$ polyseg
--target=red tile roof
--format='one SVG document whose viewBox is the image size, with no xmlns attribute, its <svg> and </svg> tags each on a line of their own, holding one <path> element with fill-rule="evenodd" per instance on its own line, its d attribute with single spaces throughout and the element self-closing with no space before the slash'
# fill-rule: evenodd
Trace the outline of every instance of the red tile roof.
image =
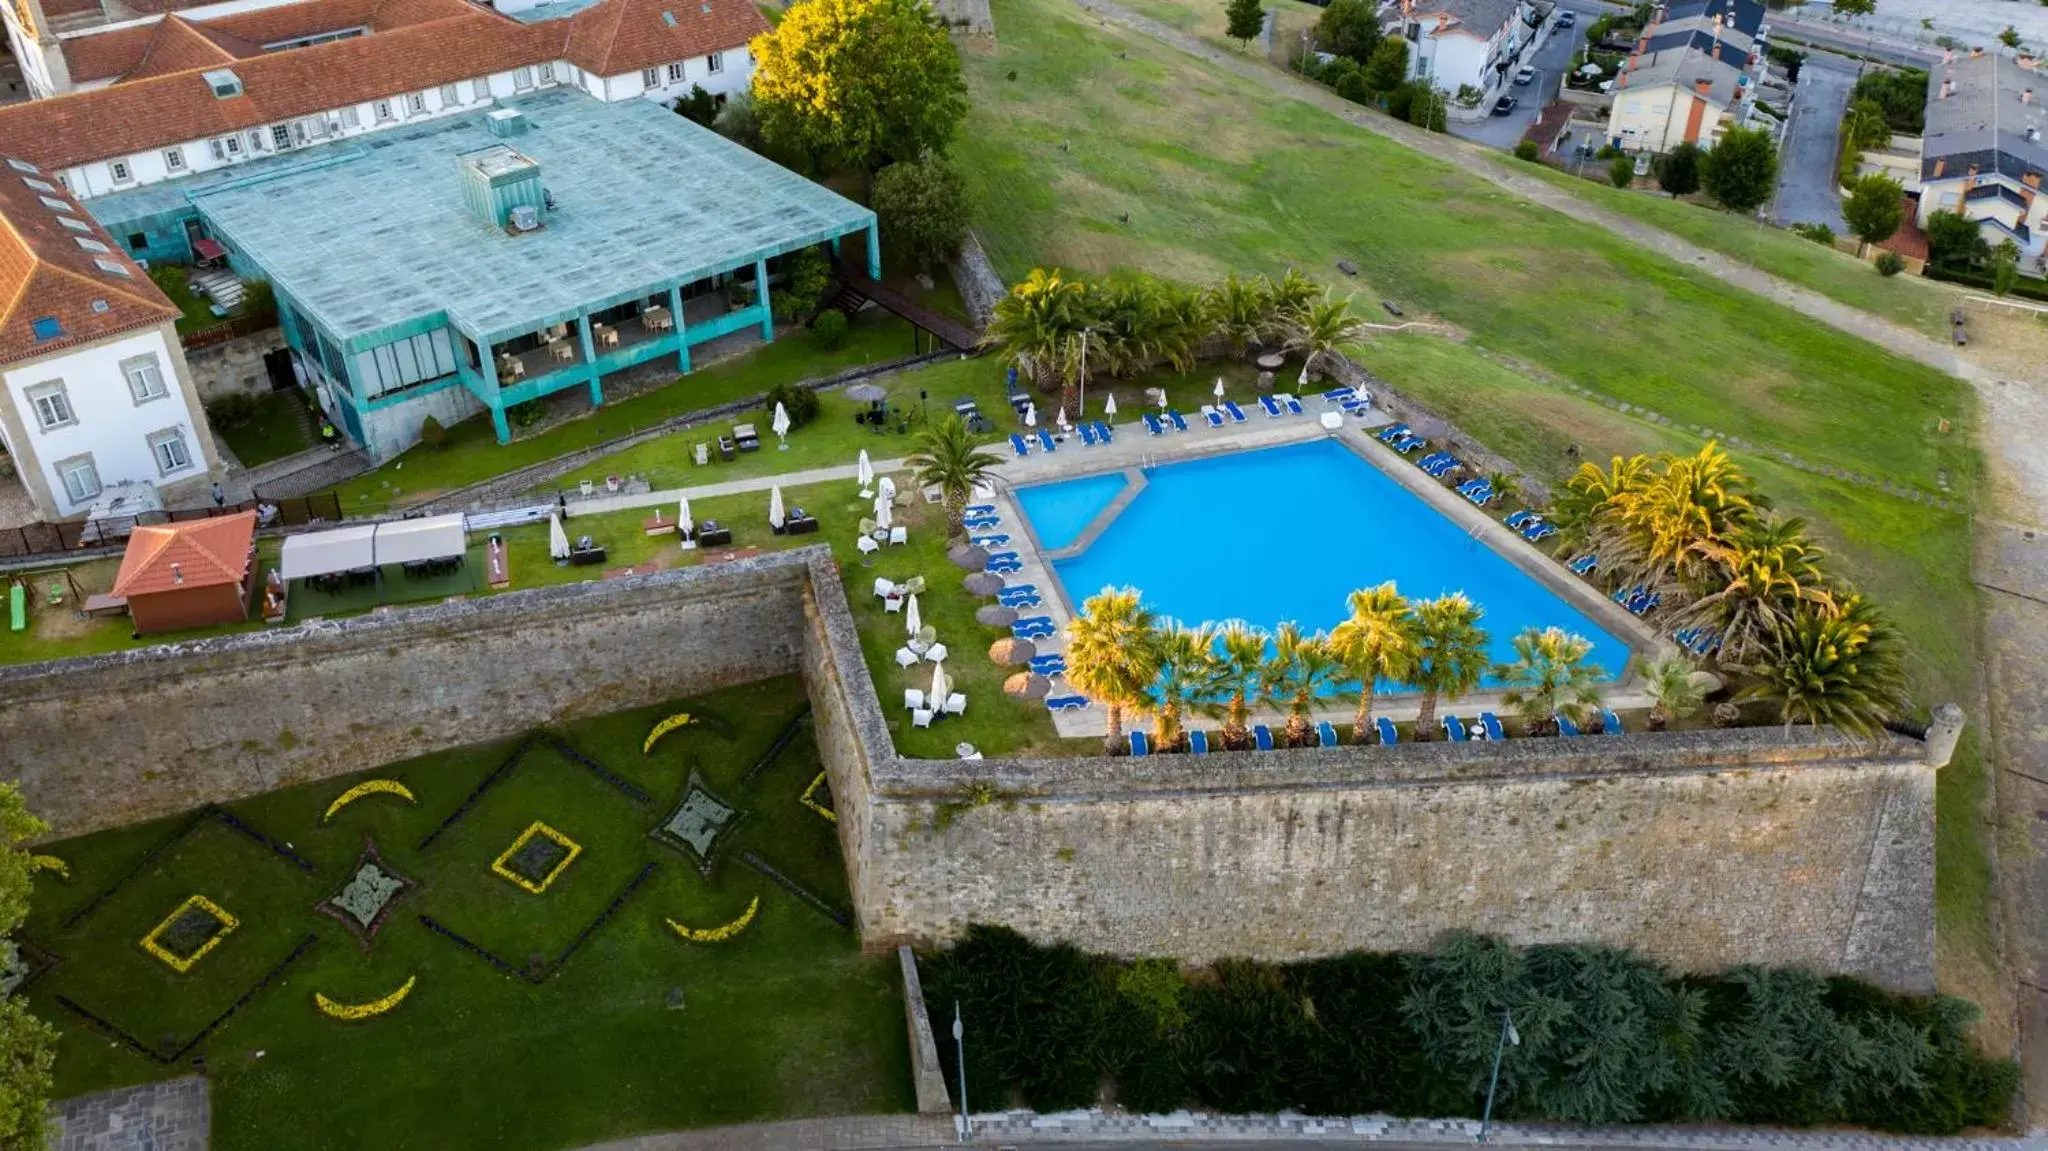
<svg viewBox="0 0 2048 1151">
<path fill-rule="evenodd" d="M 235 63 L 241 56 L 256 54 L 261 48 L 218 33 L 209 34 L 183 18 L 173 15 L 156 22 L 155 32 L 134 67 L 123 73 L 121 79 L 133 79 L 197 69 L 215 68 Z"/>
<path fill-rule="evenodd" d="M 72 82 L 78 84 L 114 79 L 125 74 L 136 66 L 158 33 L 158 24 L 141 24 L 111 30 L 59 42 Z"/>
<path fill-rule="evenodd" d="M 8 162 L 0 161 L 0 363 L 31 357 L 175 318 L 180 313 L 139 267 L 49 174 L 21 172 Z M 34 321 L 53 318 L 61 327 L 60 336 L 37 339 Z M 77 231 L 59 222 L 68 217 L 85 223 L 89 230 Z M 28 178 L 51 186 L 50 192 L 29 186 Z M 99 266 L 102 259 L 123 270 L 115 273 Z M 80 239 L 108 250 L 93 251 L 81 246 Z M 65 205 L 60 211 L 43 202 L 45 198 Z"/>
<path fill-rule="evenodd" d="M 771 28 L 754 4 L 717 0 L 605 0 L 568 19 L 571 27 L 566 57 L 585 70 L 601 76 L 613 76 L 737 47 Z"/>
<path fill-rule="evenodd" d="M 257 517 L 253 511 L 210 519 L 136 527 L 130 536 L 122 563 L 110 593 L 127 598 L 184 589 L 240 585 L 246 574 L 250 547 Z"/>
</svg>

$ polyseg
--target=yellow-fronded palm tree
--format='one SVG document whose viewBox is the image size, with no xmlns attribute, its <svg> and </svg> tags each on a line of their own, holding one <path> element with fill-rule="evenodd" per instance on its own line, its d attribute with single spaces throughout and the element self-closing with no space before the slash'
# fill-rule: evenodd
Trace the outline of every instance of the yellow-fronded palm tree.
<svg viewBox="0 0 2048 1151">
<path fill-rule="evenodd" d="M 1768 700 L 1776 705 L 1785 724 L 1831 725 L 1875 740 L 1884 722 L 1899 715 L 1906 704 L 1901 642 L 1888 620 L 1861 596 L 1845 596 L 1833 614 L 1805 608 L 1791 622 L 1779 627 L 1759 662 L 1746 669 L 1758 678 L 1743 694 L 1743 698 Z"/>
<path fill-rule="evenodd" d="M 1325 633 L 1305 634 L 1296 622 L 1281 623 L 1274 633 L 1274 649 L 1262 676 L 1269 698 L 1284 706 L 1288 715 L 1285 728 L 1285 740 L 1291 746 L 1308 746 L 1314 742 L 1310 713 L 1318 697 L 1337 695 L 1347 673 L 1343 662 Z"/>
<path fill-rule="evenodd" d="M 1214 717 L 1225 711 L 1224 693 L 1228 685 L 1229 668 L 1217 650 L 1218 628 L 1209 622 L 1191 628 L 1169 620 L 1158 628 L 1158 673 L 1149 693 L 1157 727 L 1157 741 L 1162 750 L 1178 749 L 1182 739 L 1184 717 L 1191 715 Z"/>
<path fill-rule="evenodd" d="M 1720 659 L 1737 665 L 1752 660 L 1782 625 L 1788 624 L 1800 610 L 1811 609 L 1825 615 L 1836 611 L 1836 596 L 1825 580 L 1820 549 L 1801 539 L 1744 533 L 1733 542 L 1700 544 L 1696 550 L 1711 564 L 1711 577 L 1722 586 L 1687 607 L 1680 618 L 1716 630 L 1722 642 Z"/>
<path fill-rule="evenodd" d="M 1599 665 L 1586 662 L 1593 646 L 1589 640 L 1555 627 L 1540 630 L 1532 627 L 1524 630 L 1513 639 L 1517 660 L 1496 667 L 1494 674 L 1507 685 L 1501 701 L 1524 719 L 1531 735 L 1555 732 L 1560 714 L 1576 725 L 1584 725 L 1601 702 L 1600 686 L 1605 673 Z"/>
<path fill-rule="evenodd" d="M 1251 701 L 1266 694 L 1263 682 L 1269 637 L 1265 631 L 1243 620 L 1230 620 L 1220 626 L 1220 654 L 1226 669 L 1226 691 L 1227 701 L 1222 736 L 1225 747 L 1240 749 L 1250 746 L 1249 717 Z"/>
<path fill-rule="evenodd" d="M 1063 401 L 1072 409 L 1071 367 L 1078 358 L 1079 344 L 1094 321 L 1089 284 L 1055 269 L 1035 268 L 995 305 L 982 342 L 1001 349 L 1014 364 L 1031 372 L 1040 392 L 1063 391 Z"/>
<path fill-rule="evenodd" d="M 1566 482 L 1554 501 L 1550 517 L 1562 529 L 1568 545 L 1598 545 L 1614 518 L 1617 501 L 1647 485 L 1652 476 L 1652 463 L 1648 457 L 1639 454 L 1631 457 L 1614 456 L 1606 470 L 1591 462 L 1584 462 Z"/>
<path fill-rule="evenodd" d="M 1081 613 L 1071 621 L 1066 652 L 1067 678 L 1079 691 L 1103 705 L 1107 715 L 1106 750 L 1113 754 L 1123 745 L 1123 711 L 1146 706 L 1146 693 L 1159 674 L 1160 657 L 1155 615 L 1144 606 L 1135 588 L 1105 588 L 1083 604 Z"/>
<path fill-rule="evenodd" d="M 1439 699 L 1457 699 L 1479 685 L 1489 667 L 1488 633 L 1479 626 L 1483 612 L 1462 593 L 1454 593 L 1415 604 L 1415 647 L 1409 680 L 1423 692 L 1414 735 L 1419 742 L 1434 739 Z"/>
<path fill-rule="evenodd" d="M 1301 378 L 1304 385 L 1315 369 L 1319 359 L 1340 355 L 1343 347 L 1358 343 L 1368 329 L 1366 322 L 1351 312 L 1351 296 L 1337 298 L 1326 291 L 1284 314 L 1282 319 L 1288 348 L 1306 353 Z"/>
<path fill-rule="evenodd" d="M 1709 442 L 1696 455 L 1666 458 L 1662 473 L 1645 486 L 1616 498 L 1613 506 L 1641 574 L 1653 579 L 1671 575 L 1691 580 L 1700 574 L 1700 545 L 1728 541 L 1752 519 L 1755 508 L 1746 476 L 1716 443 Z"/>
<path fill-rule="evenodd" d="M 941 493 L 946 512 L 949 538 L 958 538 L 964 534 L 964 509 L 973 488 L 988 483 L 997 458 L 979 450 L 959 414 L 950 413 L 917 437 L 917 448 L 906 461 L 915 471 L 916 481 L 925 488 L 937 487 Z"/>
<path fill-rule="evenodd" d="M 1359 680 L 1359 693 L 1353 732 L 1354 742 L 1366 743 L 1379 679 L 1402 680 L 1410 673 L 1415 649 L 1415 621 L 1412 606 L 1391 581 L 1378 586 L 1354 590 L 1348 598 L 1349 616 L 1332 631 L 1331 638 L 1349 673 Z"/>
</svg>

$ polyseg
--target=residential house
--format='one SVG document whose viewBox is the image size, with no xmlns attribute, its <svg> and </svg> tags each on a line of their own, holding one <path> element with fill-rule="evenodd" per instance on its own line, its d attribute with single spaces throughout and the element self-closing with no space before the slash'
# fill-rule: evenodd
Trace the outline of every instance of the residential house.
<svg viewBox="0 0 2048 1151">
<path fill-rule="evenodd" d="M 1747 123 L 1754 104 L 1755 82 L 1765 64 L 1765 7 L 1757 0 L 1683 0 L 1663 8 L 1645 29 L 1614 84 L 1608 134 L 1609 143 L 1624 150 L 1664 153 L 1686 142 L 1710 149 L 1726 129 Z"/>
<path fill-rule="evenodd" d="M 2048 252 L 2048 200 L 2040 192 L 2048 168 L 2048 147 L 2042 139 L 2048 128 L 2048 79 L 2031 56 L 2019 59 L 1974 50 L 1960 59 L 1953 53 L 1930 72 L 1925 131 L 1921 144 L 1920 197 L 1915 219 L 1924 230 L 1934 211 L 1956 212 L 1978 222 L 1986 241 L 1994 246 L 2009 238 L 2021 248 L 2023 267 L 2037 271 Z"/>
<path fill-rule="evenodd" d="M 108 485 L 132 481 L 148 482 L 168 496 L 204 489 L 220 465 L 174 327 L 180 311 L 48 172 L 16 157 L 0 161 L 0 342 L 0 436 L 39 515 L 53 520 L 85 513 Z"/>
<path fill-rule="evenodd" d="M 1483 104 L 1510 80 L 1524 47 L 1532 40 L 1541 20 L 1532 0 L 1401 0 L 1401 32 L 1410 46 L 1409 78 L 1425 80 L 1451 97 L 1468 88 L 1478 92 Z"/>
<path fill-rule="evenodd" d="M 247 621 L 258 570 L 253 540 L 258 513 L 247 511 L 219 517 L 153 525 L 138 525 L 128 537 L 126 551 L 111 588 L 111 595 L 125 603 L 137 634 L 152 634 Z"/>
</svg>

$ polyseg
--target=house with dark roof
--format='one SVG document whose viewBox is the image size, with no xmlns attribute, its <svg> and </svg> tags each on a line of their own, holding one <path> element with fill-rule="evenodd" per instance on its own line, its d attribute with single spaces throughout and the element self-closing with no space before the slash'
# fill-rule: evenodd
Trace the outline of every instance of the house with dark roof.
<svg viewBox="0 0 2048 1151">
<path fill-rule="evenodd" d="M 220 464 L 174 326 L 180 312 L 143 271 L 46 170 L 17 158 L 0 159 L 0 360 L 0 436 L 38 513 L 50 520 L 83 514 L 111 484 L 140 481 L 171 495 L 204 489 Z"/>
<path fill-rule="evenodd" d="M 1608 135 L 1610 144 L 1628 151 L 1664 153 L 1686 142 L 1710 149 L 1725 129 L 1746 124 L 1755 106 L 1755 84 L 1765 64 L 1765 7 L 1757 0 L 1686 0 L 1663 7 L 1641 34 L 1613 87 Z"/>
<path fill-rule="evenodd" d="M 1964 56 L 1949 51 L 1943 63 L 1930 70 L 1925 129 L 1921 144 L 1920 197 L 1915 219 L 1924 230 L 1935 211 L 1955 212 L 1977 222 L 1986 241 L 1994 246 L 2009 239 L 2020 247 L 2024 268 L 2037 272 L 2048 249 L 2048 199 L 2042 196 L 2042 182 L 2048 175 L 2048 75 L 2032 57 L 2018 58 L 1975 50 Z"/>
<path fill-rule="evenodd" d="M 1409 78 L 1423 80 L 1452 97 L 1466 87 L 1480 92 L 1482 105 L 1509 81 L 1525 46 L 1532 41 L 1542 18 L 1532 0 L 1401 0 L 1401 33 L 1409 42 Z"/>
</svg>

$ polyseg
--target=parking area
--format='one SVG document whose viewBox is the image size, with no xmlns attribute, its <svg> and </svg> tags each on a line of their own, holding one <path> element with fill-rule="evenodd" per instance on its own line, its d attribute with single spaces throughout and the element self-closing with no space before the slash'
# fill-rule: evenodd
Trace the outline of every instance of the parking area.
<svg viewBox="0 0 2048 1151">
<path fill-rule="evenodd" d="M 1505 150 L 1512 149 L 1538 117 L 1542 107 L 1557 91 L 1574 54 L 1583 43 L 1586 27 L 1604 8 L 1600 4 L 1582 2 L 1560 3 L 1558 11 L 1575 13 L 1574 27 L 1565 28 L 1553 27 L 1537 49 L 1525 52 L 1520 66 L 1531 69 L 1535 73 L 1528 83 L 1508 86 L 1503 90 L 1517 99 L 1515 109 L 1507 115 L 1488 115 L 1485 119 L 1470 123 L 1452 122 L 1448 127 L 1452 134 Z"/>
</svg>

